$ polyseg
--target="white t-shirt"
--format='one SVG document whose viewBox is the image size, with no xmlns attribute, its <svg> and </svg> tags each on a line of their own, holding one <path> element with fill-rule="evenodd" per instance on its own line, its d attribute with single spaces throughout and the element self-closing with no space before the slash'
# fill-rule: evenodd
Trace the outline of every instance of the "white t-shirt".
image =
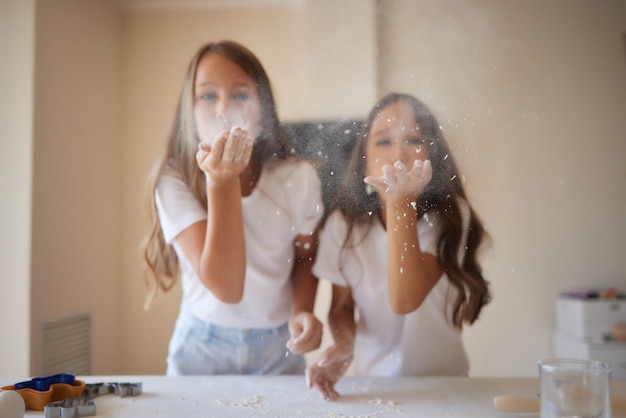
<svg viewBox="0 0 626 418">
<path fill-rule="evenodd" d="M 387 274 L 387 233 L 377 216 L 370 228 L 366 225 L 355 225 L 351 241 L 359 245 L 341 250 L 348 226 L 340 212 L 336 211 L 328 218 L 320 237 L 320 244 L 314 268 L 314 274 L 335 284 L 351 288 L 358 312 L 354 362 L 356 375 L 385 376 L 449 375 L 468 375 L 468 362 L 459 331 L 446 321 L 446 314 L 449 319 L 457 292 L 450 284 L 447 275 L 442 276 L 418 309 L 406 315 L 395 314 L 390 307 Z M 437 256 L 438 215 L 428 214 L 417 222 L 418 237 L 422 251 Z M 464 200 L 459 200 L 465 231 L 459 253 L 459 262 L 463 258 L 469 223 L 469 208 Z M 338 268 L 343 262 L 343 269 Z"/>
<path fill-rule="evenodd" d="M 189 310 L 200 319 L 225 327 L 250 328 L 270 328 L 280 326 L 288 320 L 293 304 L 291 273 L 295 257 L 294 241 L 296 236 L 310 234 L 315 230 L 324 210 L 321 198 L 321 183 L 315 169 L 310 163 L 293 159 L 265 165 L 258 183 L 252 193 L 242 199 L 247 265 L 243 300 L 236 304 L 226 304 L 218 300 L 200 281 L 195 271 L 174 239 L 182 231 L 196 222 L 207 219 L 207 211 L 195 198 L 178 173 L 170 169 L 160 177 L 156 191 L 156 203 L 161 225 L 166 242 L 173 245 L 179 260 L 183 294 L 180 310 Z"/>
</svg>

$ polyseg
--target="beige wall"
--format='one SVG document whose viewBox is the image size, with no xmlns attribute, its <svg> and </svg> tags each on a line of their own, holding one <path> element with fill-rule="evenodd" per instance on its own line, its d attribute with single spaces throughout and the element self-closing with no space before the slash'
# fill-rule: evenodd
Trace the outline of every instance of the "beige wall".
<svg viewBox="0 0 626 418">
<path fill-rule="evenodd" d="M 19 377 L 29 374 L 30 314 L 30 266 L 31 256 L 30 245 L 31 219 L 33 124 L 33 64 L 34 58 L 35 0 L 0 0 L 0 287 L 0 377 Z"/>
<path fill-rule="evenodd" d="M 247 44 L 262 59 L 273 82 L 281 116 L 286 120 L 356 117 L 366 114 L 379 93 L 401 89 L 420 96 L 435 109 L 466 179 L 468 193 L 494 239 L 485 256 L 485 271 L 493 286 L 494 299 L 477 324 L 464 330 L 473 376 L 535 376 L 537 359 L 552 355 L 553 303 L 557 291 L 574 286 L 617 286 L 626 292 L 626 221 L 626 168 L 623 157 L 626 153 L 626 61 L 623 38 L 626 27 L 626 4 L 620 0 L 438 1 L 294 1 L 291 6 L 181 10 L 119 9 L 110 1 L 43 0 L 36 3 L 35 126 L 28 126 L 28 111 L 20 116 L 26 119 L 9 132 L 27 136 L 34 127 L 33 218 L 31 226 L 21 217 L 10 242 L 2 241 L 0 254 L 19 241 L 18 257 L 28 258 L 27 228 L 32 227 L 32 297 L 30 304 L 32 343 L 0 315 L 0 330 L 14 332 L 22 348 L 31 344 L 32 373 L 37 373 L 37 330 L 41 321 L 88 310 L 94 314 L 94 373 L 163 373 L 165 354 L 178 307 L 180 290 L 159 299 L 148 313 L 142 310 L 144 296 L 139 245 L 144 229 L 143 190 L 146 174 L 168 131 L 187 62 L 201 42 L 229 37 Z M 19 208 L 28 209 L 28 199 L 13 189 L 28 190 L 28 168 L 24 175 L 0 184 Z M 23 303 L 29 261 L 17 263 L 18 274 L 9 278 L 10 294 Z M 6 149 L 25 158 L 30 148 L 8 143 L 2 130 L 2 162 Z M 325 284 L 318 298 L 318 313 L 323 314 L 329 300 Z M 19 370 L 0 363 L 0 376 Z M 0 45 L 16 54 L 11 37 Z M 374 4 L 382 5 L 384 14 L 376 21 Z M 9 102 L 2 98 L 2 118 Z M 16 0 L 0 0 L 3 8 Z M 386 30 L 378 39 L 377 25 Z M 25 70 L 33 67 L 22 57 Z M 8 345 L 2 338 L 0 352 Z"/>
<path fill-rule="evenodd" d="M 121 336 L 123 325 L 122 299 L 125 291 L 121 261 L 124 232 L 121 227 L 123 171 L 123 141 L 121 129 L 121 15 L 117 8 L 108 2 L 75 0 L 53 1 L 37 1 L 35 79 L 35 97 L 32 244 L 31 369 L 36 375 L 40 369 L 40 329 L 43 322 L 89 312 L 92 322 L 92 373 L 121 373 Z"/>
</svg>

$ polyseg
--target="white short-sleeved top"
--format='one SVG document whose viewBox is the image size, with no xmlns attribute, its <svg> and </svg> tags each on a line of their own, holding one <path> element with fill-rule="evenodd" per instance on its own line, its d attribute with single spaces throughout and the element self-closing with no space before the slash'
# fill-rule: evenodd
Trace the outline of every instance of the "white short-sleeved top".
<svg viewBox="0 0 626 418">
<path fill-rule="evenodd" d="M 359 375 L 382 376 L 449 375 L 468 375 L 468 362 L 460 334 L 446 319 L 451 317 L 451 305 L 458 293 L 450 284 L 447 275 L 442 276 L 418 309 L 406 315 L 395 314 L 390 307 L 387 274 L 387 233 L 377 217 L 371 225 L 355 225 L 351 242 L 359 244 L 352 248 L 342 249 L 347 230 L 347 224 L 339 212 L 335 211 L 328 219 L 321 234 L 316 262 L 313 271 L 318 277 L 326 279 L 337 285 L 350 287 L 358 310 L 357 331 L 355 346 L 355 373 Z M 418 221 L 417 229 L 420 247 L 423 251 L 437 256 L 438 226 L 438 216 L 427 214 Z M 469 208 L 465 200 L 459 200 L 465 231 L 459 253 L 459 262 L 463 258 L 469 225 Z"/>
<path fill-rule="evenodd" d="M 195 198 L 176 171 L 169 169 L 161 175 L 156 190 L 156 204 L 165 240 L 174 247 L 181 267 L 182 295 L 181 310 L 189 310 L 200 319 L 222 326 L 242 328 L 269 328 L 282 325 L 288 320 L 293 304 L 291 273 L 294 263 L 295 250 L 294 243 L 296 236 L 310 234 L 315 230 L 324 210 L 321 198 L 321 183 L 314 167 L 306 161 L 291 159 L 265 165 L 258 183 L 252 193 L 242 199 L 247 265 L 243 300 L 236 304 L 225 304 L 218 300 L 200 281 L 195 271 L 175 241 L 177 235 L 192 224 L 207 219 L 207 210 Z"/>
</svg>

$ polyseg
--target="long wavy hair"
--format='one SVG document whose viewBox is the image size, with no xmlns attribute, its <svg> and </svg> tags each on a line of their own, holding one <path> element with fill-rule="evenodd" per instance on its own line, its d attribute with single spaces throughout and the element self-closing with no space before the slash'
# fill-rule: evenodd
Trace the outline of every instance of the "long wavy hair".
<svg viewBox="0 0 626 418">
<path fill-rule="evenodd" d="M 208 43 L 199 48 L 188 65 L 174 119 L 165 149 L 155 163 L 148 177 L 145 200 L 147 208 L 148 229 L 143 245 L 143 254 L 146 266 L 144 280 L 149 292 L 144 308 L 148 308 L 159 291 L 168 292 L 173 287 L 180 273 L 178 259 L 172 246 L 165 242 L 156 207 L 155 193 L 159 178 L 167 166 L 177 171 L 198 201 L 207 208 L 205 176 L 197 164 L 196 157 L 199 141 L 193 115 L 194 101 L 194 88 L 198 64 L 205 55 L 215 53 L 222 55 L 240 67 L 255 82 L 261 106 L 261 132 L 255 140 L 251 159 L 254 163 L 262 165 L 272 160 L 285 159 L 291 156 L 292 146 L 279 120 L 269 78 L 257 57 L 244 46 L 235 42 L 226 40 L 212 43 Z"/>
<path fill-rule="evenodd" d="M 384 97 L 374 106 L 357 138 L 347 167 L 331 210 L 340 210 L 348 224 L 348 232 L 341 252 L 348 250 L 355 224 L 371 225 L 381 212 L 381 202 L 377 193 L 367 193 L 364 181 L 366 162 L 366 146 L 372 123 L 378 114 L 389 105 L 402 101 L 409 105 L 413 110 L 418 126 L 426 141 L 433 170 L 432 180 L 417 200 L 418 220 L 428 212 L 438 214 L 441 220 L 440 235 L 438 242 L 438 257 L 443 264 L 451 284 L 458 290 L 458 295 L 452 305 L 452 325 L 461 330 L 463 323 L 472 324 L 479 316 L 482 307 L 490 301 L 489 283 L 484 278 L 477 254 L 481 241 L 488 236 L 483 225 L 468 201 L 470 212 L 469 229 L 463 263 L 459 264 L 457 256 L 464 232 L 461 213 L 458 201 L 459 197 L 467 200 L 455 162 L 438 123 L 434 115 L 425 104 L 410 94 L 390 93 Z"/>
</svg>

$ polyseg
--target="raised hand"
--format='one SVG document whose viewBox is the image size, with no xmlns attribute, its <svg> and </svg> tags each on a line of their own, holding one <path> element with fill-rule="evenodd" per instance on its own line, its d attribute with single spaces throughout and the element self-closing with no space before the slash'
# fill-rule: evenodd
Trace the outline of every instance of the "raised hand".
<svg viewBox="0 0 626 418">
<path fill-rule="evenodd" d="M 364 181 L 374 187 L 380 196 L 384 196 L 392 200 L 400 200 L 408 198 L 413 198 L 420 195 L 432 178 L 432 167 L 430 161 L 415 160 L 410 171 L 408 171 L 406 166 L 400 161 L 396 161 L 393 165 L 387 164 L 382 167 L 383 175 L 379 177 L 373 176 L 369 176 L 365 177 Z"/>
<path fill-rule="evenodd" d="M 247 131 L 239 127 L 234 127 L 231 129 L 220 132 L 215 139 L 212 146 L 201 142 L 196 157 L 198 165 L 205 173 L 207 177 L 207 186 L 215 188 L 228 184 L 238 179 L 239 174 L 243 171 L 250 161 L 254 139 L 249 136 Z"/>
</svg>

